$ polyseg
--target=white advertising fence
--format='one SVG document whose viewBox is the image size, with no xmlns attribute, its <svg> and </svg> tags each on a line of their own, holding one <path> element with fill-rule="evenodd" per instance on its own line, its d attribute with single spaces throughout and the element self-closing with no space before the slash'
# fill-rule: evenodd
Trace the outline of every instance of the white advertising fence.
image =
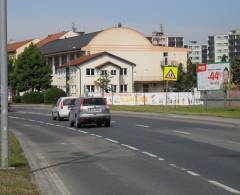
<svg viewBox="0 0 240 195">
<path fill-rule="evenodd" d="M 172 106 L 179 105 L 200 105 L 204 103 L 200 100 L 200 92 L 197 91 L 193 93 L 191 92 L 172 92 L 164 93 L 166 92 L 154 93 L 105 93 L 105 95 L 104 95 L 107 99 L 109 104 L 118 105 L 174 105 Z"/>
</svg>

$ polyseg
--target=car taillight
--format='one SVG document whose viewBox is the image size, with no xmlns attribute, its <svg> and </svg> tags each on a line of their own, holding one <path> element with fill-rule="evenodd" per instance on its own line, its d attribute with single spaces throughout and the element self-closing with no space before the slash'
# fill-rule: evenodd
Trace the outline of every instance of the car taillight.
<svg viewBox="0 0 240 195">
<path fill-rule="evenodd" d="M 63 109 L 63 102 L 60 102 L 60 109 Z"/>
<path fill-rule="evenodd" d="M 104 98 L 104 103 L 107 109 L 109 109 L 109 104 L 108 106 L 107 100 L 108 99 Z"/>
<path fill-rule="evenodd" d="M 84 111 L 83 110 L 84 100 L 82 98 L 80 101 L 80 112 Z"/>
</svg>

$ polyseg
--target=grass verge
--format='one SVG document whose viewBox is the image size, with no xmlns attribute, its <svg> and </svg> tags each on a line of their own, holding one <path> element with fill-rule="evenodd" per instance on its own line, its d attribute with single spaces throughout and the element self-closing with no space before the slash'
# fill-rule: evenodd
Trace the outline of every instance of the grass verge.
<svg viewBox="0 0 240 195">
<path fill-rule="evenodd" d="M 16 168 L 12 170 L 0 170 L 0 195 L 40 195 L 40 191 L 38 189 L 36 185 L 32 184 L 31 179 L 31 172 L 27 161 L 25 157 L 24 156 L 19 143 L 16 138 L 12 132 L 9 132 L 9 162 L 10 166 Z M 1 144 L 1 140 L 0 139 L 0 144 Z M 1 161 L 1 157 L 0 155 L 0 159 Z"/>
<path fill-rule="evenodd" d="M 192 115 L 209 116 L 213 116 L 231 118 L 240 118 L 240 109 L 229 109 L 226 111 L 223 110 L 223 108 L 209 108 L 207 109 L 209 110 L 205 111 L 202 106 L 176 106 L 178 107 L 172 106 L 163 106 L 155 105 L 135 106 L 124 106 L 112 105 L 110 106 L 111 110 L 120 111 L 128 111 L 137 112 L 141 112 L 164 113 L 181 114 L 188 115 Z"/>
</svg>

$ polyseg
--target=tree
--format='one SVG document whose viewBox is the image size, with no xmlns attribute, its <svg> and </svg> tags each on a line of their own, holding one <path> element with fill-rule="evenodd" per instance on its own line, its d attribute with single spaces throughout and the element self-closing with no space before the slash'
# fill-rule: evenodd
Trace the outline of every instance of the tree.
<svg viewBox="0 0 240 195">
<path fill-rule="evenodd" d="M 12 77 L 12 82 L 16 90 L 20 92 L 29 90 L 33 91 L 35 90 L 40 91 L 49 88 L 49 87 L 51 83 L 51 68 L 48 64 L 47 66 L 45 58 L 41 53 L 40 50 L 35 45 L 31 44 L 28 48 L 26 48 L 22 54 L 20 54 L 14 65 L 14 69 Z"/>
<path fill-rule="evenodd" d="M 108 72 L 106 71 L 104 71 L 104 73 L 100 75 L 101 76 L 97 79 L 96 83 L 100 86 L 102 93 L 103 97 L 104 96 L 104 92 L 108 92 L 107 93 L 111 90 L 108 88 L 108 86 L 111 80 L 111 78 Z"/>
<path fill-rule="evenodd" d="M 186 82 L 185 79 L 186 81 L 186 73 L 183 69 L 183 68 L 182 64 L 179 64 L 178 69 L 178 80 L 175 82 L 174 83 L 173 87 L 176 88 L 177 91 L 184 91 Z"/>
<path fill-rule="evenodd" d="M 240 59 L 235 59 L 231 61 L 231 66 L 232 78 L 232 82 L 236 85 L 240 86 Z"/>
<path fill-rule="evenodd" d="M 227 58 L 229 58 L 224 54 L 221 59 L 221 62 L 227 62 Z"/>
<path fill-rule="evenodd" d="M 197 86 L 197 82 L 196 67 L 197 65 L 196 64 L 192 64 L 192 63 L 190 59 L 188 59 L 187 64 L 187 70 L 186 74 L 185 85 L 186 89 L 191 89 L 196 87 Z"/>
</svg>

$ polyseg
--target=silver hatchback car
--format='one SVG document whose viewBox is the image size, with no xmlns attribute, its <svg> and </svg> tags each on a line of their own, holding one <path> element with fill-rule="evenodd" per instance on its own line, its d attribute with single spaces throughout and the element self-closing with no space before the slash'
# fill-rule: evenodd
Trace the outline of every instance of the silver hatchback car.
<svg viewBox="0 0 240 195">
<path fill-rule="evenodd" d="M 110 114 L 109 105 L 108 107 L 106 98 L 98 97 L 81 97 L 76 100 L 75 101 L 75 105 L 71 106 L 69 116 L 69 123 L 71 127 L 75 125 L 78 129 L 81 125 L 86 124 L 92 124 L 94 123 L 98 125 L 96 126 L 101 126 L 103 123 L 106 127 L 110 127 L 111 116 Z"/>
</svg>

